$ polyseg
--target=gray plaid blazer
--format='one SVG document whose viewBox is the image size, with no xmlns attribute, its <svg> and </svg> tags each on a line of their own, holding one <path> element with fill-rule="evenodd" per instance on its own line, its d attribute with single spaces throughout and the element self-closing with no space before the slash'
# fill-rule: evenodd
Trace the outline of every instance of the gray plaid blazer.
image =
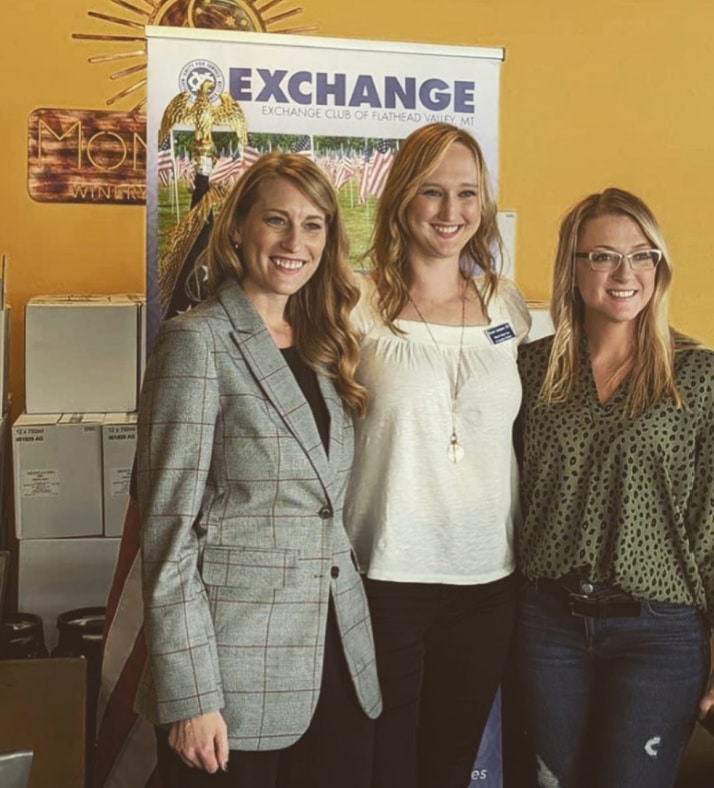
<svg viewBox="0 0 714 788">
<path fill-rule="evenodd" d="M 361 577 L 343 525 L 343 501 L 353 453 L 353 422 L 328 378 L 317 377 L 330 415 L 329 457 L 324 451 L 310 407 L 265 326 L 236 282 L 228 282 L 210 299 L 192 311 L 163 323 L 146 369 L 140 404 L 137 453 L 139 503 L 141 516 L 145 634 L 148 658 L 137 697 L 136 710 L 158 725 L 221 709 L 226 721 L 231 749 L 281 749 L 294 743 L 307 729 L 320 692 L 328 600 L 332 594 L 344 651 L 360 704 L 371 718 L 382 710 L 371 628 Z"/>
</svg>

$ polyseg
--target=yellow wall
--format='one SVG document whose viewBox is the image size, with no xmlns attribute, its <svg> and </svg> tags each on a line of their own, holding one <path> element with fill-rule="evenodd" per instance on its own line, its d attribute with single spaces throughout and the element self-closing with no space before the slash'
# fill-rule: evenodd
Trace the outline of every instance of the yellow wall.
<svg viewBox="0 0 714 788">
<path fill-rule="evenodd" d="M 589 192 L 614 183 L 642 195 L 661 220 L 676 266 L 672 322 L 714 345 L 714 254 L 714 161 L 711 32 L 714 27 L 714 7 L 709 0 L 443 0 L 364 0 L 358 7 L 327 0 L 300 0 L 305 12 L 293 22 L 318 24 L 317 35 L 505 47 L 507 54 L 502 73 L 500 206 L 518 211 L 517 278 L 527 297 L 546 298 L 549 291 L 550 265 L 559 218 L 572 202 Z M 22 404 L 22 311 L 27 298 L 39 292 L 140 291 L 144 285 L 144 209 L 139 207 L 44 204 L 31 201 L 26 190 L 27 118 L 38 107 L 102 109 L 114 89 L 107 78 L 117 65 L 89 65 L 86 58 L 108 48 L 72 40 L 72 32 L 108 32 L 109 26 L 86 16 L 89 10 L 120 16 L 121 7 L 107 0 L 40 0 L 39 4 L 4 0 L 2 14 L 0 122 L 0 249 L 10 254 L 9 302 L 13 306 L 11 376 L 15 413 Z M 287 0 L 284 9 L 298 4 Z"/>
</svg>

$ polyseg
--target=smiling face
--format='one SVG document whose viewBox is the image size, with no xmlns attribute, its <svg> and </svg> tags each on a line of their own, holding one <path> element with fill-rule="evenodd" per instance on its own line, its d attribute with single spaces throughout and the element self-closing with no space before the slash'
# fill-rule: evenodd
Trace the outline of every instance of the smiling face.
<svg viewBox="0 0 714 788">
<path fill-rule="evenodd" d="M 653 297 L 656 277 L 656 270 L 634 272 L 628 260 L 623 260 L 616 270 L 609 272 L 598 272 L 592 271 L 587 260 L 578 258 L 575 262 L 575 284 L 584 304 L 586 326 L 594 327 L 608 323 L 627 323 L 635 320 Z M 654 245 L 645 235 L 637 222 L 625 215 L 602 215 L 585 221 L 579 230 L 577 252 L 589 252 L 595 250 L 605 250 L 628 254 L 639 249 L 650 249 Z"/>
<path fill-rule="evenodd" d="M 461 143 L 455 142 L 450 145 L 440 163 L 427 177 L 406 209 L 406 219 L 410 234 L 408 253 L 411 260 L 433 261 L 439 259 L 451 259 L 458 261 L 461 251 L 477 231 L 481 220 L 481 204 L 479 191 L 480 177 L 478 165 L 471 151 Z"/>
<path fill-rule="evenodd" d="M 287 178 L 267 178 L 257 189 L 257 195 L 247 215 L 238 224 L 232 240 L 240 245 L 240 256 L 244 274 L 241 284 L 251 300 L 275 300 L 284 302 L 306 284 L 316 271 L 326 244 L 327 230 L 326 215 L 299 189 Z"/>
</svg>

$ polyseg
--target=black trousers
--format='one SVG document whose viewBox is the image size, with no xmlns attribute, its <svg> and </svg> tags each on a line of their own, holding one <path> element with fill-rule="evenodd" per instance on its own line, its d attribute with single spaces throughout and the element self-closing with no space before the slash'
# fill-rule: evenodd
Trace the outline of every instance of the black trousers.
<svg viewBox="0 0 714 788">
<path fill-rule="evenodd" d="M 230 750 L 228 772 L 207 773 L 199 769 L 188 767 L 168 745 L 168 733 L 161 728 L 156 729 L 159 771 L 163 788 L 371 788 L 374 721 L 368 718 L 359 704 L 344 655 L 331 599 L 328 615 L 322 685 L 315 713 L 305 734 L 292 746 L 279 750 L 247 751 Z"/>
<path fill-rule="evenodd" d="M 392 582 L 368 580 L 366 585 L 374 631 L 380 684 L 383 696 L 384 710 L 376 725 L 373 788 L 468 788 L 473 764 L 495 695 L 502 677 L 513 628 L 516 598 L 515 578 L 510 576 L 491 583 L 466 586 Z"/>
</svg>

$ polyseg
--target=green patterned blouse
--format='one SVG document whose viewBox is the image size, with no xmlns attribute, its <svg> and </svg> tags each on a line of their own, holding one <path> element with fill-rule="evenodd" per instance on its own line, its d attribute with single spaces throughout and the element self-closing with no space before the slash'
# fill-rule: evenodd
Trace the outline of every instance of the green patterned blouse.
<svg viewBox="0 0 714 788">
<path fill-rule="evenodd" d="M 579 385 L 569 403 L 546 407 L 537 401 L 552 342 L 552 336 L 520 347 L 519 366 L 523 384 L 523 401 L 516 437 L 521 463 L 521 502 L 524 520 L 517 534 L 517 559 L 521 571 L 527 576 L 556 578 L 580 568 L 593 582 L 608 582 L 640 598 L 694 605 L 714 622 L 714 351 L 690 348 L 675 353 L 675 378 L 686 408 L 678 409 L 667 399 L 636 418 L 626 416 L 627 378 L 604 405 L 599 402 L 588 359 L 582 364 Z"/>
</svg>

